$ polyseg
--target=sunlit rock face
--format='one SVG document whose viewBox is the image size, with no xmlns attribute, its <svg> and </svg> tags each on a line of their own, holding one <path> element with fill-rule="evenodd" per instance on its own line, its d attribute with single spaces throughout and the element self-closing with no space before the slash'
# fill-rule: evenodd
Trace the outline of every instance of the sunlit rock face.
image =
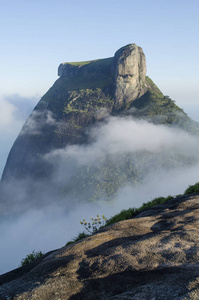
<svg viewBox="0 0 199 300">
<path fill-rule="evenodd" d="M 130 44 L 118 50 L 115 54 L 114 76 L 115 80 L 115 97 L 116 107 L 120 107 L 126 105 L 124 104 L 130 103 L 144 94 L 147 90 L 148 86 L 146 82 L 146 61 L 144 53 L 142 49 L 135 44 Z"/>
<path fill-rule="evenodd" d="M 123 107 L 128 103 L 130 103 L 144 94 L 149 86 L 146 81 L 146 61 L 144 53 L 141 47 L 140 47 L 135 44 L 130 44 L 125 46 L 118 50 L 112 58 L 92 61 L 77 63 L 63 63 L 59 65 L 58 72 L 58 76 L 63 77 L 72 77 L 82 75 L 89 77 L 96 77 L 96 71 L 98 75 L 105 72 L 109 73 L 113 76 L 114 82 L 113 82 L 115 89 L 114 98 L 115 96 L 115 108 Z M 107 63 L 105 68 L 104 63 L 107 59 L 108 65 Z M 88 70 L 88 64 L 89 66 L 89 73 Z"/>
<path fill-rule="evenodd" d="M 74 300 L 85 299 L 91 300 L 96 299 L 112 300 L 124 299 L 141 299 L 145 300 L 164 299 L 199 299 L 199 291 L 198 287 L 199 277 L 199 268 L 198 264 L 199 256 L 198 250 L 199 244 L 199 196 L 194 194 L 178 197 L 141 213 L 134 218 L 118 222 L 101 230 L 97 233 L 73 244 L 51 252 L 27 265 L 0 276 L 0 299 L 33 300 L 56 299 Z"/>
</svg>

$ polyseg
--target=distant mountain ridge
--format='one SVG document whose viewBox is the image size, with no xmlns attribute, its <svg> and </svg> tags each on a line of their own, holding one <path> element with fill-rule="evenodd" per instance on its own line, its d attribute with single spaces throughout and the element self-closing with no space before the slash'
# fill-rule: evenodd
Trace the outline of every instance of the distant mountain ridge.
<svg viewBox="0 0 199 300">
<path fill-rule="evenodd" d="M 181 128 L 189 132 L 198 133 L 199 125 L 188 117 L 186 113 L 173 102 L 168 96 L 164 96 L 150 78 L 146 76 L 146 60 L 143 50 L 135 44 L 130 44 L 123 47 L 116 52 L 114 57 L 85 62 L 63 63 L 58 67 L 58 73 L 60 77 L 49 90 L 41 99 L 30 116 L 27 120 L 13 146 L 9 154 L 7 162 L 2 175 L 2 182 L 18 179 L 45 178 L 49 177 L 53 170 L 53 166 L 43 158 L 46 154 L 56 149 L 62 149 L 68 145 L 85 144 L 91 142 L 88 136 L 88 130 L 98 123 L 103 121 L 107 115 L 124 117 L 128 116 L 145 119 L 156 124 L 161 124 L 170 125 Z M 133 171 L 128 177 L 136 176 Z M 110 194 L 116 189 L 111 187 Z M 111 163 L 115 169 L 115 160 Z M 120 165 L 118 169 L 124 169 Z M 97 172 L 101 172 L 99 168 Z M 91 173 L 93 178 L 93 170 Z"/>
</svg>

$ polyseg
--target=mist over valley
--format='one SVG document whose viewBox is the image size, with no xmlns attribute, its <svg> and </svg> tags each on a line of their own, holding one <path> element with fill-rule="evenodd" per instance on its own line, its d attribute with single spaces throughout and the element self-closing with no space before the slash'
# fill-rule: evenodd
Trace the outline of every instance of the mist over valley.
<svg viewBox="0 0 199 300">
<path fill-rule="evenodd" d="M 33 250 L 47 251 L 64 246 L 66 242 L 78 235 L 83 229 L 79 222 L 84 218 L 88 219 L 102 213 L 108 218 L 124 209 L 141 206 L 145 202 L 160 196 L 177 195 L 184 192 L 188 185 L 198 181 L 199 148 L 198 130 L 199 124 L 193 120 L 167 96 L 163 95 L 156 85 L 146 75 L 145 57 L 142 49 L 133 43 L 118 50 L 113 58 L 83 63 L 64 63 L 59 67 L 60 77 L 51 88 L 41 99 L 22 128 L 11 150 L 2 176 L 0 206 L 1 240 L 5 241 L 0 246 L 1 259 L 0 274 L 18 266 L 22 258 Z"/>
</svg>

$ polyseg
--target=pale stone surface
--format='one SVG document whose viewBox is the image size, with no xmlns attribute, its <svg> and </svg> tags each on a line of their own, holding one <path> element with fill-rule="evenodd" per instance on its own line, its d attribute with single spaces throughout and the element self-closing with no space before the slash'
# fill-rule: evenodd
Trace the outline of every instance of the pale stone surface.
<svg viewBox="0 0 199 300">
<path fill-rule="evenodd" d="M 135 44 L 130 44 L 118 50 L 115 54 L 115 68 L 114 73 L 116 89 L 115 90 L 115 96 L 116 106 L 119 107 L 131 102 L 140 97 L 147 91 L 147 84 L 145 79 L 146 75 L 146 61 L 144 53 L 142 49 Z"/>
<path fill-rule="evenodd" d="M 114 57 L 111 61 L 110 67 L 107 71 L 114 77 L 115 95 L 115 107 L 116 109 L 124 106 L 138 98 L 142 96 L 147 90 L 149 86 L 146 82 L 146 61 L 144 53 L 141 47 L 140 47 L 135 44 L 130 44 L 123 47 L 116 52 Z M 75 76 L 81 73 L 85 73 L 86 76 L 89 76 L 86 72 L 88 64 L 84 65 L 71 65 L 70 63 L 60 64 L 58 71 L 58 76 L 64 77 L 68 77 Z M 101 72 L 102 70 L 96 68 L 95 61 L 91 61 L 90 64 L 94 64 L 97 72 Z"/>
<path fill-rule="evenodd" d="M 86 299 L 90 300 L 97 299 L 107 300 L 128 299 L 156 300 L 185 299 L 199 299 L 199 223 L 199 195 L 190 195 L 173 199 L 163 205 L 157 206 L 140 214 L 135 218 L 113 224 L 96 234 L 72 245 L 60 249 L 45 255 L 44 258 L 26 266 L 0 276 L 0 299 L 47 300 L 69 299 L 74 300 Z"/>
</svg>

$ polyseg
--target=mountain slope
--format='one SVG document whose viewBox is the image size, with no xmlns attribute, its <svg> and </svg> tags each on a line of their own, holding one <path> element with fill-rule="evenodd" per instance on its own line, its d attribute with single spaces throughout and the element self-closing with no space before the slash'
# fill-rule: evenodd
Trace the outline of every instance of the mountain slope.
<svg viewBox="0 0 199 300">
<path fill-rule="evenodd" d="M 0 276 L 0 299 L 36 299 L 40 300 L 61 299 L 141 299 L 145 300 L 160 299 L 198 299 L 199 295 L 198 283 L 199 279 L 198 259 L 199 235 L 199 195 L 193 194 L 174 198 L 163 204 L 152 208 L 139 214 L 135 218 L 119 222 L 105 228 L 96 234 L 73 244 L 47 254 L 43 257 L 26 266 Z"/>
<path fill-rule="evenodd" d="M 130 116 L 137 119 L 144 119 L 155 124 L 163 124 L 185 130 L 192 133 L 198 133 L 199 125 L 189 118 L 185 112 L 180 108 L 168 97 L 164 95 L 146 74 L 146 65 L 145 56 L 142 49 L 135 44 L 129 44 L 116 52 L 114 57 L 84 62 L 64 63 L 59 66 L 58 73 L 60 77 L 41 99 L 23 127 L 10 152 L 2 176 L 2 183 L 14 182 L 12 186 L 17 185 L 16 181 L 47 180 L 56 176 L 58 165 L 52 160 L 47 159 L 48 155 L 54 151 L 59 150 L 71 145 L 91 145 L 96 139 L 90 135 L 91 129 L 107 122 L 107 116 L 125 118 Z M 71 168 L 77 171 L 77 175 L 71 179 L 69 183 L 64 182 L 62 187 L 57 187 L 62 195 L 72 191 L 72 196 L 77 200 L 81 193 L 91 200 L 110 197 L 121 187 L 126 184 L 140 182 L 146 173 L 140 166 L 136 166 L 137 161 L 142 160 L 149 165 L 152 160 L 151 153 L 138 153 L 133 156 L 123 156 L 117 157 L 108 155 L 94 165 L 89 165 L 77 170 L 75 166 Z M 158 162 L 165 165 L 172 165 L 170 157 L 165 154 L 152 165 L 155 170 Z M 178 160 L 180 165 L 188 160 L 179 156 L 172 158 L 174 166 Z M 36 188 L 30 187 L 28 193 Z M 68 165 L 62 179 L 67 173 Z M 187 159 L 193 163 L 192 158 Z"/>
</svg>

